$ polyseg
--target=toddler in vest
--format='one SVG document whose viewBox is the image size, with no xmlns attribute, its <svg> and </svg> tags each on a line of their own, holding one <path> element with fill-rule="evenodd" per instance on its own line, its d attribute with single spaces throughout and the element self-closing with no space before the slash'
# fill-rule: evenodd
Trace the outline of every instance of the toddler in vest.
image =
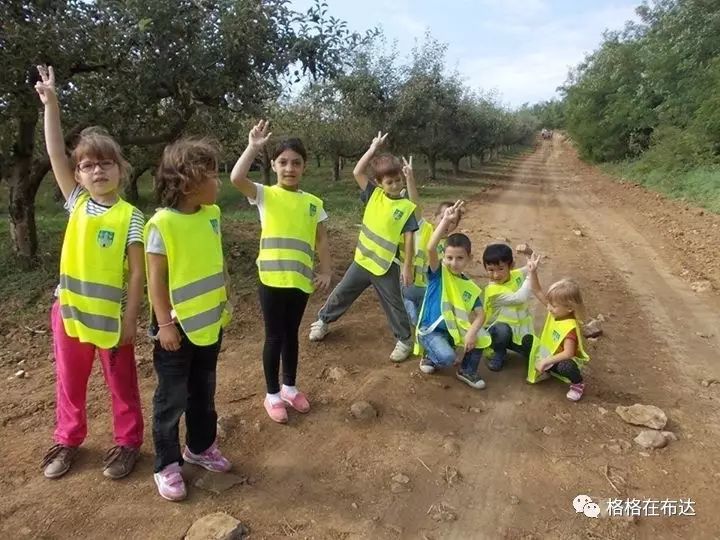
<svg viewBox="0 0 720 540">
<path fill-rule="evenodd" d="M 153 360 L 158 382 L 153 401 L 153 437 L 155 448 L 154 479 L 160 495 L 167 500 L 176 501 L 186 498 L 186 487 L 180 470 L 184 461 L 215 472 L 227 472 L 232 466 L 218 449 L 216 440 L 217 416 L 215 409 L 216 367 L 222 339 L 222 329 L 230 319 L 220 226 L 221 211 L 215 203 L 219 187 L 217 148 L 206 140 L 182 139 L 165 148 L 154 180 L 160 207 L 146 225 L 145 234 L 149 297 L 152 317 L 150 332 L 155 337 Z M 182 453 L 179 441 L 179 420 L 185 414 L 186 445 Z"/>
<path fill-rule="evenodd" d="M 259 274 L 259 297 L 265 325 L 265 340 L 263 350 L 263 365 L 267 392 L 263 404 L 271 419 L 280 423 L 288 422 L 287 406 L 303 414 L 310 410 L 310 404 L 305 394 L 296 387 L 299 342 L 298 331 L 309 297 L 316 286 L 326 290 L 331 281 L 331 266 L 325 222 L 328 218 L 321 199 L 300 189 L 300 184 L 307 161 L 307 153 L 301 140 L 294 138 L 281 140 L 272 155 L 271 165 L 277 176 L 276 185 L 268 186 L 252 182 L 246 177 L 254 158 L 270 138 L 267 121 L 260 121 L 249 133 L 248 146 L 232 170 L 231 181 L 258 209 L 262 229 L 257 263 Z M 317 251 L 319 262 L 318 272 L 314 274 L 314 260 Z M 282 389 L 278 381 L 281 357 L 282 361 Z"/>
<path fill-rule="evenodd" d="M 108 134 L 97 128 L 84 129 L 68 161 L 66 156 L 53 70 L 39 65 L 40 80 L 35 87 L 45 108 L 44 130 L 48 155 L 56 181 L 66 201 L 65 206 L 70 215 L 61 252 L 60 280 L 51 314 L 56 376 L 56 415 L 55 444 L 47 453 L 42 463 L 45 477 L 58 478 L 68 471 L 87 433 L 86 395 L 88 382 L 96 352 L 100 358 L 105 379 L 110 389 L 115 445 L 105 454 L 103 476 L 114 479 L 122 478 L 133 470 L 143 438 L 143 424 L 134 353 L 137 322 L 144 286 L 143 232 L 144 218 L 140 211 L 119 197 L 120 182 L 128 173 L 129 165 L 123 157 L 119 146 Z"/>
<path fill-rule="evenodd" d="M 378 133 L 368 150 L 358 162 L 353 172 L 361 191 L 361 199 L 366 205 L 361 229 L 353 261 L 343 277 L 319 312 L 317 321 L 312 324 L 309 339 L 313 341 L 320 341 L 329 333 L 329 324 L 341 317 L 366 288 L 372 285 L 377 292 L 397 342 L 390 356 L 391 361 L 398 362 L 406 360 L 412 352 L 412 335 L 410 321 L 403 303 L 401 284 L 407 286 L 413 283 L 414 233 L 419 228 L 414 214 L 415 204 L 403 197 L 402 163 L 397 157 L 389 155 L 374 156 L 378 149 L 386 140 L 387 134 Z M 401 269 L 396 259 L 401 238 L 404 239 L 404 261 Z M 371 182 L 366 172 L 369 164 L 372 168 L 376 182 Z"/>
<path fill-rule="evenodd" d="M 484 316 L 481 297 L 482 289 L 469 278 L 463 272 L 472 259 L 471 240 L 461 232 L 448 235 L 441 263 L 438 256 L 437 247 L 446 230 L 458 221 L 462 200 L 444 210 L 443 216 L 428 243 L 428 254 L 429 262 L 427 272 L 428 283 L 420 313 L 416 334 L 416 354 L 422 354 L 419 370 L 429 375 L 439 368 L 460 364 L 456 375 L 459 380 L 476 389 L 485 388 L 485 382 L 477 372 L 484 348 L 490 346 L 490 337 L 483 328 Z"/>
<path fill-rule="evenodd" d="M 507 355 L 507 351 L 511 350 L 519 354 L 526 360 L 530 352 L 534 330 L 528 303 L 532 293 L 529 280 L 526 279 L 528 271 L 527 267 L 516 269 L 512 248 L 505 244 L 491 244 L 486 247 L 483 254 L 483 264 L 489 278 L 489 283 L 485 289 L 484 306 L 486 317 L 486 327 L 492 339 L 492 355 L 487 366 L 493 371 L 499 371 L 503 368 Z M 532 255 L 533 250 L 524 244 L 517 247 L 517 251 L 528 256 Z"/>
<path fill-rule="evenodd" d="M 549 374 L 571 385 L 565 397 L 572 401 L 579 401 L 582 397 L 585 387 L 582 371 L 590 359 L 584 348 L 580 320 L 584 315 L 584 306 L 580 288 L 574 280 L 566 278 L 552 284 L 544 293 L 537 276 L 538 257 L 533 256 L 528 264 L 532 289 L 536 296 L 547 308 L 548 312 L 542 333 L 539 339 L 535 338 L 528 365 L 528 381 L 534 383 L 544 379 Z"/>
</svg>

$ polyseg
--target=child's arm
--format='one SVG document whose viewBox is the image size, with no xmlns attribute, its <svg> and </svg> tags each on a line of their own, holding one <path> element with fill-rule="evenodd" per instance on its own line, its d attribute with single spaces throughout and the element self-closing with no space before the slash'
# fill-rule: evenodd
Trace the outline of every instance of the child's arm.
<svg viewBox="0 0 720 540">
<path fill-rule="evenodd" d="M 315 275 L 314 282 L 315 286 L 323 290 L 327 290 L 330 286 L 332 274 L 331 265 L 331 259 L 328 240 L 327 229 L 324 223 L 318 223 L 316 233 L 316 250 L 319 258 L 318 271 Z"/>
<path fill-rule="evenodd" d="M 529 274 L 529 278 L 532 291 L 536 297 L 543 305 L 547 306 L 548 302 L 547 298 L 540 284 L 537 272 L 538 266 L 539 266 L 540 256 L 536 254 L 531 255 L 527 265 Z"/>
<path fill-rule="evenodd" d="M 563 343 L 563 350 L 560 352 L 550 357 L 537 359 L 535 366 L 538 372 L 542 372 L 546 371 L 556 364 L 560 362 L 573 359 L 577 353 L 577 341 L 570 338 L 566 338 Z"/>
<path fill-rule="evenodd" d="M 440 222 L 434 231 L 428 243 L 427 249 L 428 253 L 429 268 L 434 272 L 438 269 L 440 263 L 437 252 L 437 247 L 441 239 L 443 238 L 448 226 L 448 223 L 455 219 L 464 203 L 464 201 L 459 200 L 451 207 L 446 208 L 440 221 Z"/>
<path fill-rule="evenodd" d="M 467 333 L 466 333 L 464 342 L 465 348 L 465 352 L 468 352 L 475 348 L 476 348 L 477 336 L 478 333 L 484 324 L 485 320 L 485 314 L 482 306 L 474 308 L 473 312 L 475 316 L 473 321 Z"/>
<path fill-rule="evenodd" d="M 519 244 L 515 250 L 517 253 L 522 254 L 529 258 L 533 255 L 534 251 L 528 244 Z M 519 269 L 523 272 L 523 275 L 527 276 L 529 269 L 527 264 Z"/>
<path fill-rule="evenodd" d="M 420 199 L 414 174 L 412 163 L 413 159 L 411 155 L 408 162 L 403 156 L 403 173 L 405 177 L 409 200 L 416 205 L 415 216 L 418 221 L 422 219 L 422 207 L 420 203 Z"/>
<path fill-rule="evenodd" d="M 52 67 L 36 66 L 42 80 L 36 83 L 35 88 L 42 102 L 45 106 L 44 113 L 44 131 L 48 155 L 56 181 L 66 201 L 77 185 L 73 172 L 65 152 L 65 144 L 61 126 L 59 105 L 56 93 L 54 71 Z"/>
<path fill-rule="evenodd" d="M 415 253 L 414 240 L 414 231 L 407 231 L 404 233 L 404 260 L 403 267 L 401 271 L 401 276 L 402 284 L 407 287 L 413 284 L 414 278 L 414 257 Z"/>
<path fill-rule="evenodd" d="M 250 131 L 248 137 L 248 145 L 245 150 L 236 163 L 231 172 L 230 178 L 232 183 L 249 199 L 256 199 L 257 195 L 257 188 L 253 182 L 247 178 L 251 166 L 257 154 L 268 141 L 272 133 L 268 133 L 268 122 L 264 120 L 260 120 Z"/>
<path fill-rule="evenodd" d="M 158 338 L 163 349 L 174 352 L 180 348 L 180 336 L 171 315 L 172 306 L 170 301 L 167 256 L 153 253 L 147 253 L 148 275 L 148 293 L 158 326 Z"/>
<path fill-rule="evenodd" d="M 122 322 L 120 341 L 119 345 L 134 344 L 137 332 L 137 322 L 144 293 L 145 275 L 145 270 L 144 247 L 142 243 L 137 242 L 129 245 L 127 249 L 127 256 L 129 271 L 127 285 L 127 302 Z"/>
<path fill-rule="evenodd" d="M 373 140 L 369 148 L 360 159 L 353 170 L 353 174 L 357 183 L 361 190 L 365 190 L 369 182 L 369 179 L 366 173 L 370 161 L 377 150 L 385 141 L 389 133 L 382 134 L 380 130 L 377 135 Z"/>
</svg>

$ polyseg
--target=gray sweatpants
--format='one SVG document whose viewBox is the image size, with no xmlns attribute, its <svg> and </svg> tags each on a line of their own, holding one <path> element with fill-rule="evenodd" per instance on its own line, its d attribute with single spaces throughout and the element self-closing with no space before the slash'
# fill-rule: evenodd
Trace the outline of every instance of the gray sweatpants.
<svg viewBox="0 0 720 540">
<path fill-rule="evenodd" d="M 323 307 L 319 311 L 318 317 L 326 323 L 331 323 L 339 319 L 349 308 L 353 303 L 370 285 L 374 287 L 396 339 L 407 342 L 411 337 L 411 328 L 409 319 L 403 302 L 400 283 L 400 269 L 398 265 L 393 263 L 388 271 L 383 276 L 376 276 L 371 273 L 353 261 L 340 282 L 334 289 Z"/>
</svg>

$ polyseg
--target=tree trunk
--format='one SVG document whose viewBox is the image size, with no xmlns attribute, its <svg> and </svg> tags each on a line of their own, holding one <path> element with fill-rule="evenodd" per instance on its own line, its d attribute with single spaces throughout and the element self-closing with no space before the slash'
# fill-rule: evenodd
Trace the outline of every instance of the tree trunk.
<svg viewBox="0 0 720 540">
<path fill-rule="evenodd" d="M 261 168 L 262 176 L 262 181 L 264 185 L 271 185 L 271 159 L 266 147 L 264 145 L 262 152 L 262 164 Z"/>
<path fill-rule="evenodd" d="M 138 167 L 133 169 L 132 174 L 125 187 L 124 192 L 124 196 L 127 201 L 136 206 L 140 199 L 138 187 L 138 180 L 150 166 L 149 164 L 143 164 Z"/>
<path fill-rule="evenodd" d="M 321 156 L 318 152 L 317 154 L 315 154 L 317 169 L 321 168 Z"/>
<path fill-rule="evenodd" d="M 429 172 L 429 178 L 434 180 L 435 178 L 436 180 L 436 157 L 437 156 L 433 155 L 426 154 L 428 162 Z"/>
<path fill-rule="evenodd" d="M 452 172 L 454 176 L 459 176 L 460 174 L 460 162 L 461 158 L 457 158 L 452 160 Z"/>
<path fill-rule="evenodd" d="M 336 155 L 333 159 L 332 175 L 332 179 L 335 183 L 336 182 L 340 180 L 341 157 Z"/>
<path fill-rule="evenodd" d="M 471 153 L 468 158 L 469 162 L 469 168 L 472 169 L 473 169 L 473 157 Z"/>
</svg>

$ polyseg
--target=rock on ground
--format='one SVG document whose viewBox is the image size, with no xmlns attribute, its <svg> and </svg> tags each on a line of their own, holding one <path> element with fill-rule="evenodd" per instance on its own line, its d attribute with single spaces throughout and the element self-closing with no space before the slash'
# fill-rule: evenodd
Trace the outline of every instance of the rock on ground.
<svg viewBox="0 0 720 540">
<path fill-rule="evenodd" d="M 248 531 L 239 520 L 223 512 L 217 512 L 203 517 L 193 523 L 186 533 L 185 540 L 242 540 Z"/>
<path fill-rule="evenodd" d="M 653 429 L 663 429 L 667 423 L 667 416 L 661 409 L 652 405 L 635 404 L 629 407 L 617 406 L 616 413 L 626 422 L 635 425 L 639 425 L 649 427 Z"/>
<path fill-rule="evenodd" d="M 370 420 L 375 418 L 378 416 L 378 412 L 373 405 L 366 401 L 359 401 L 352 404 L 350 410 L 352 415 L 355 419 L 362 420 Z"/>
</svg>

